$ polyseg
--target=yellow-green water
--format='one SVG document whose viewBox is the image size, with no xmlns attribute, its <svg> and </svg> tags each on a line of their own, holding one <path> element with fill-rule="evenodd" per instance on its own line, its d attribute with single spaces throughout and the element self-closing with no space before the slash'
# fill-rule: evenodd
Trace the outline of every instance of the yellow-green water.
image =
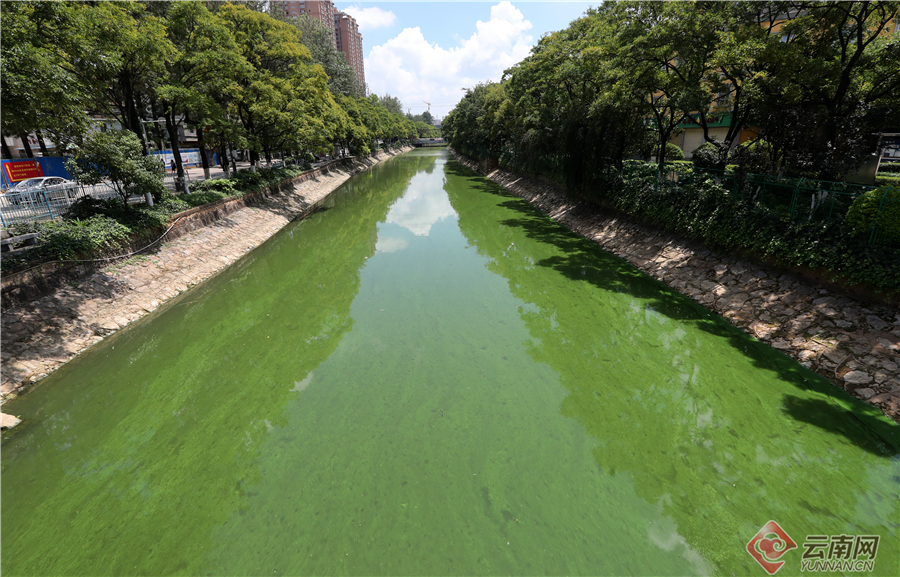
<svg viewBox="0 0 900 577">
<path fill-rule="evenodd" d="M 786 554 L 780 575 L 798 574 L 806 535 L 880 535 L 874 574 L 900 574 L 900 463 L 898 426 L 695 304 L 563 229 L 522 201 L 460 166 L 442 150 L 423 149 L 392 160 L 354 178 L 332 197 L 328 209 L 289 226 L 238 264 L 84 354 L 5 409 L 25 420 L 2 440 L 2 569 L 4 575 L 496 575 L 500 574 L 667 575 L 767 575 L 746 551 L 746 544 L 768 520 L 776 520 L 801 547 Z"/>
</svg>

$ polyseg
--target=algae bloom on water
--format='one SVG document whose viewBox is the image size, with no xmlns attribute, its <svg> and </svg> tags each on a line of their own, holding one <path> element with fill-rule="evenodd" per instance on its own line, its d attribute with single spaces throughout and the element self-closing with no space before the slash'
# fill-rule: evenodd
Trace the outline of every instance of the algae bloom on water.
<svg viewBox="0 0 900 577">
<path fill-rule="evenodd" d="M 346 182 L 322 211 L 289 226 L 237 264 L 80 356 L 9 407 L 24 423 L 4 436 L 2 456 L 3 571 L 5 575 L 269 574 L 432 575 L 560 574 L 603 575 L 766 574 L 751 550 L 775 552 L 774 534 L 757 535 L 772 520 L 797 546 L 783 553 L 781 574 L 798 574 L 811 536 L 879 536 L 872 575 L 897 575 L 900 561 L 898 428 L 797 364 L 548 219 L 531 206 L 461 166 L 442 150 L 426 149 L 392 159 Z"/>
</svg>

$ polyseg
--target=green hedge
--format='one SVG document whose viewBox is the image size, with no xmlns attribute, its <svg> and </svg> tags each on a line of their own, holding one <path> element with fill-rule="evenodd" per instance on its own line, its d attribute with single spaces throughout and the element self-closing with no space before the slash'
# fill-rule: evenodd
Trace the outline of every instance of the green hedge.
<svg viewBox="0 0 900 577">
<path fill-rule="evenodd" d="M 854 282 L 867 284 L 881 290 L 900 292 L 900 248 L 887 246 L 869 246 L 844 221 L 814 222 L 792 218 L 784 211 L 770 208 L 736 197 L 713 179 L 703 179 L 656 182 L 655 164 L 631 163 L 631 170 L 607 172 L 606 182 L 584 194 L 606 201 L 637 220 L 655 227 L 682 234 L 723 249 L 745 249 L 761 255 L 773 257 L 784 266 L 824 267 Z"/>
<path fill-rule="evenodd" d="M 879 172 L 875 179 L 875 185 L 881 187 L 886 186 L 891 185 L 889 186 L 900 188 L 900 174 L 892 175 L 885 175 Z"/>
</svg>

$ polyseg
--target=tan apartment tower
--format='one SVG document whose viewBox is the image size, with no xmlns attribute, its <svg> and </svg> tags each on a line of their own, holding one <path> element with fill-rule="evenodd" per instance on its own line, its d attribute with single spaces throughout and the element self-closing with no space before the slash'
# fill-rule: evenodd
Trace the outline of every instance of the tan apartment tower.
<svg viewBox="0 0 900 577">
<path fill-rule="evenodd" d="M 351 16 L 345 13 L 337 11 L 334 16 L 334 26 L 337 50 L 342 51 L 345 55 L 350 65 L 354 70 L 360 87 L 365 87 L 364 61 L 363 57 L 362 36 L 359 32 L 356 20 Z"/>
<path fill-rule="evenodd" d="M 291 17 L 306 15 L 321 22 L 332 32 L 336 49 L 344 53 L 355 74 L 361 87 L 365 87 L 365 78 L 362 41 L 362 36 L 359 32 L 356 20 L 351 16 L 335 9 L 334 4 L 331 0 L 287 0 L 280 3 L 286 16 Z"/>
</svg>

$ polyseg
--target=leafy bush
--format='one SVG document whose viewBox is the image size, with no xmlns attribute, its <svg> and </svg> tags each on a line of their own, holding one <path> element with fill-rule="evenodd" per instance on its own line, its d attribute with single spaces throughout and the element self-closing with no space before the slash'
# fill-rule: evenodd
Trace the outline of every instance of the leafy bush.
<svg viewBox="0 0 900 577">
<path fill-rule="evenodd" d="M 739 169 L 749 173 L 766 174 L 770 172 L 773 166 L 773 153 L 771 145 L 764 140 L 757 139 L 738 146 L 729 154 L 729 161 L 738 166 Z"/>
<path fill-rule="evenodd" d="M 879 167 L 878 174 L 885 174 L 900 173 L 900 162 L 882 162 Z"/>
<path fill-rule="evenodd" d="M 726 164 L 722 148 L 717 144 L 713 142 L 706 142 L 692 152 L 692 161 L 694 165 L 703 168 L 710 168 L 719 169 L 723 168 Z"/>
<path fill-rule="evenodd" d="M 68 220 L 31 223 L 27 228 L 38 234 L 38 246 L 27 253 L 30 260 L 60 260 L 71 259 L 115 248 L 128 241 L 131 231 L 128 227 L 107 216 L 96 215 L 84 220 Z M 22 234 L 26 227 L 16 226 L 14 229 L 17 234 Z"/>
<path fill-rule="evenodd" d="M 156 157 L 143 154 L 142 145 L 135 134 L 126 130 L 102 131 L 92 132 L 87 135 L 81 145 L 76 148 L 73 156 L 65 162 L 66 169 L 78 181 L 87 184 L 96 184 L 107 179 L 118 192 L 123 204 L 127 207 L 129 195 L 151 193 L 156 199 L 160 199 L 166 190 L 161 180 L 165 170 Z"/>
<path fill-rule="evenodd" d="M 234 187 L 243 192 L 246 192 L 256 190 L 261 186 L 263 179 L 261 174 L 247 169 L 242 169 L 234 173 L 231 179 L 233 181 Z"/>
<path fill-rule="evenodd" d="M 63 218 L 70 220 L 84 220 L 96 215 L 102 215 L 117 219 L 122 216 L 123 207 L 122 203 L 117 200 L 111 199 L 95 199 L 88 196 L 77 199 L 71 206 Z"/>
<path fill-rule="evenodd" d="M 771 208 L 733 195 L 730 188 L 713 175 L 707 178 L 696 172 L 693 179 L 663 180 L 657 182 L 654 170 L 643 162 L 625 162 L 622 171 L 609 171 L 606 182 L 592 189 L 618 210 L 646 224 L 689 236 L 724 249 L 739 247 L 763 255 L 774 257 L 785 266 L 825 267 L 855 282 L 863 282 L 881 290 L 900 291 L 900 249 L 889 246 L 869 246 L 848 233 L 849 224 L 841 221 L 810 221 L 802 218 L 792 219 L 785 207 Z M 900 190 L 889 222 L 900 239 Z M 879 228 L 879 239 L 889 242 L 891 237 L 882 237 Z"/>
<path fill-rule="evenodd" d="M 110 218 L 127 227 L 136 234 L 153 233 L 147 229 L 165 227 L 172 215 L 190 208 L 188 204 L 171 196 L 165 196 L 153 207 L 142 205 L 127 207 L 113 199 L 100 200 L 89 198 L 78 199 L 70 208 L 64 218 L 69 221 L 90 219 L 95 216 L 102 216 Z"/>
<path fill-rule="evenodd" d="M 900 188 L 896 189 L 885 186 L 867 192 L 856 198 L 848 211 L 846 218 L 847 225 L 853 233 L 859 235 L 868 234 L 877 225 L 877 237 L 879 241 L 893 242 L 900 241 Z"/>
<path fill-rule="evenodd" d="M 240 193 L 235 187 L 235 183 L 230 179 L 221 178 L 223 179 L 216 179 L 206 180 L 195 184 L 191 184 L 190 188 L 192 193 L 211 192 L 217 193 L 225 197 L 235 196 Z"/>
<path fill-rule="evenodd" d="M 879 172 L 875 179 L 875 185 L 880 187 L 883 186 L 890 186 L 900 188 L 900 174 L 896 175 L 884 175 Z"/>
<path fill-rule="evenodd" d="M 181 195 L 179 199 L 183 201 L 192 207 L 196 207 L 215 202 L 228 197 L 229 196 L 213 190 L 194 192 L 190 194 Z"/>
<path fill-rule="evenodd" d="M 666 143 L 666 161 L 680 161 L 684 160 L 684 154 L 681 148 L 676 145 L 672 143 Z"/>
</svg>

